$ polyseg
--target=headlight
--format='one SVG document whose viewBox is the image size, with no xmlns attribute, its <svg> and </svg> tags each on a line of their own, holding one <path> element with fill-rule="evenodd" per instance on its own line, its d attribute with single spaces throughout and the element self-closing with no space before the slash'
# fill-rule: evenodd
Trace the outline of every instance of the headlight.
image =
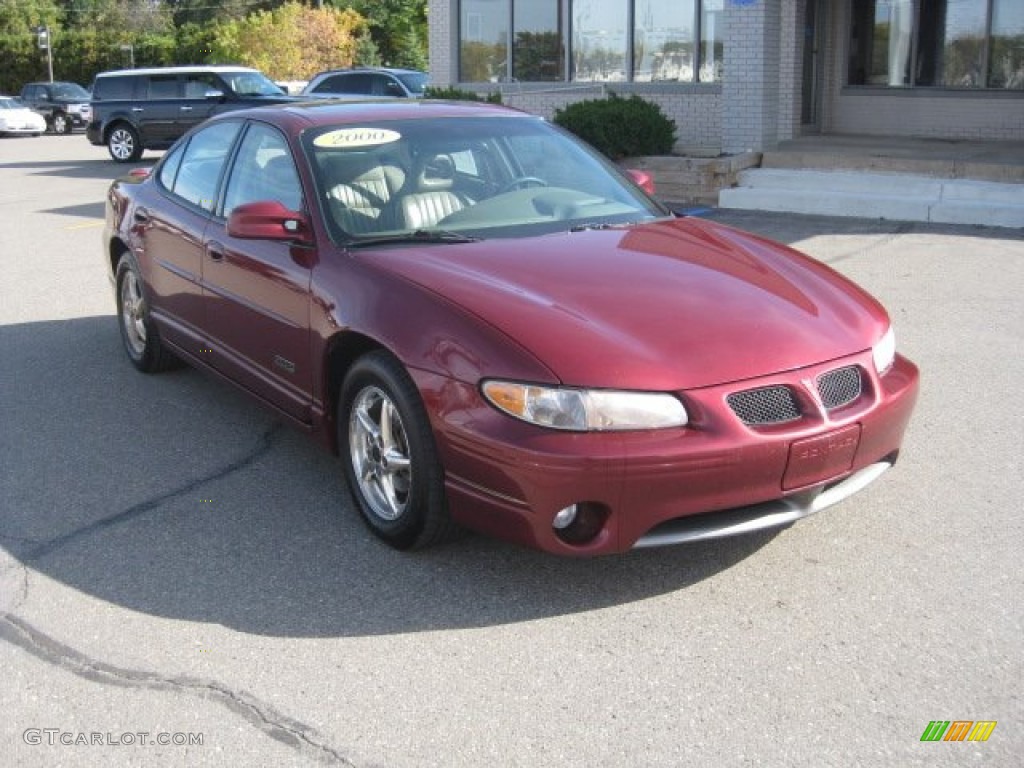
<svg viewBox="0 0 1024 768">
<path fill-rule="evenodd" d="M 688 418 L 684 405 L 675 397 L 664 393 L 656 393 L 558 388 L 492 380 L 483 383 L 482 390 L 487 400 L 504 412 L 522 420 L 541 426 L 568 431 L 613 431 L 651 429 L 683 426 L 687 424 Z"/>
<path fill-rule="evenodd" d="M 891 325 L 883 336 L 872 348 L 872 353 L 874 365 L 878 374 L 882 375 L 893 365 L 895 354 L 895 341 L 894 332 Z"/>
</svg>

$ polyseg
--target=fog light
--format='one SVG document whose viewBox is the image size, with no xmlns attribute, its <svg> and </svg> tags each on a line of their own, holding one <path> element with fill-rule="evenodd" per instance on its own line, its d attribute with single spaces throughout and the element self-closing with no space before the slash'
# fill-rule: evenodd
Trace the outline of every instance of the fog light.
<svg viewBox="0 0 1024 768">
<path fill-rule="evenodd" d="M 554 518 L 552 524 L 555 529 L 563 530 L 569 527 L 573 522 L 577 515 L 577 505 L 573 504 L 564 508 L 557 513 Z"/>
<path fill-rule="evenodd" d="M 610 515 L 610 511 L 602 504 L 595 502 L 578 502 L 560 510 L 553 518 L 552 524 L 556 534 L 562 541 L 572 545 L 583 545 L 595 539 L 602 530 Z"/>
</svg>

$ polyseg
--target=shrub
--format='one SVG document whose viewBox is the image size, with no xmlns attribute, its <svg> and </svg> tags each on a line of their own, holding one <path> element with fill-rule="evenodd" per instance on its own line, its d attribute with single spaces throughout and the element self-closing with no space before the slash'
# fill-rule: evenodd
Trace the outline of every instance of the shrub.
<svg viewBox="0 0 1024 768">
<path fill-rule="evenodd" d="M 501 94 L 498 92 L 492 92 L 483 97 L 476 93 L 471 91 L 467 91 L 452 87 L 443 88 L 434 86 L 428 86 L 425 90 L 424 97 L 431 99 L 484 102 L 496 104 L 502 104 Z"/>
<path fill-rule="evenodd" d="M 555 111 L 553 122 L 575 134 L 613 160 L 642 155 L 663 155 L 670 154 L 675 141 L 675 123 L 665 116 L 658 104 L 646 101 L 635 94 L 623 99 L 613 93 L 606 99 L 580 101 Z"/>
</svg>

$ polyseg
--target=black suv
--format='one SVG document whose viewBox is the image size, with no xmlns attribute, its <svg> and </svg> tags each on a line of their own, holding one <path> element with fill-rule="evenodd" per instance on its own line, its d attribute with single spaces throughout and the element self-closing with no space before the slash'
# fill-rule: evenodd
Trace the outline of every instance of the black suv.
<svg viewBox="0 0 1024 768">
<path fill-rule="evenodd" d="M 86 136 L 93 145 L 106 145 L 111 156 L 116 162 L 134 162 L 141 156 L 144 149 L 166 149 L 191 128 L 212 115 L 252 106 L 295 101 L 258 70 L 235 66 L 191 66 L 110 71 L 97 75 L 92 88 L 92 119 L 87 127 Z"/>
<path fill-rule="evenodd" d="M 422 98 L 428 79 L 427 73 L 416 70 L 379 67 L 358 67 L 351 69 L 328 70 L 315 75 L 303 90 L 302 95 L 314 98 L 392 97 L 399 98 Z"/>
<path fill-rule="evenodd" d="M 90 93 L 79 84 L 71 82 L 33 82 L 23 86 L 19 99 L 24 105 L 43 115 L 47 123 L 47 129 L 56 133 L 71 133 L 75 127 L 85 127 L 90 118 Z"/>
</svg>

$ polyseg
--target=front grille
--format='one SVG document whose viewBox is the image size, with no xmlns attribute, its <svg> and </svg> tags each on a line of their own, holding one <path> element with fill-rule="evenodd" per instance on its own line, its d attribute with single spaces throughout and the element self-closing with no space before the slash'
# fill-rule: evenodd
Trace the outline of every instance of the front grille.
<svg viewBox="0 0 1024 768">
<path fill-rule="evenodd" d="M 736 415 L 747 425 L 766 425 L 783 423 L 798 420 L 802 415 L 791 390 L 787 387 L 780 385 L 748 390 L 731 394 L 727 398 L 727 402 Z"/>
<path fill-rule="evenodd" d="M 862 388 L 862 380 L 860 368 L 856 366 L 850 366 L 825 373 L 817 379 L 817 389 L 823 405 L 828 410 L 837 409 L 854 401 L 861 396 Z"/>
</svg>

